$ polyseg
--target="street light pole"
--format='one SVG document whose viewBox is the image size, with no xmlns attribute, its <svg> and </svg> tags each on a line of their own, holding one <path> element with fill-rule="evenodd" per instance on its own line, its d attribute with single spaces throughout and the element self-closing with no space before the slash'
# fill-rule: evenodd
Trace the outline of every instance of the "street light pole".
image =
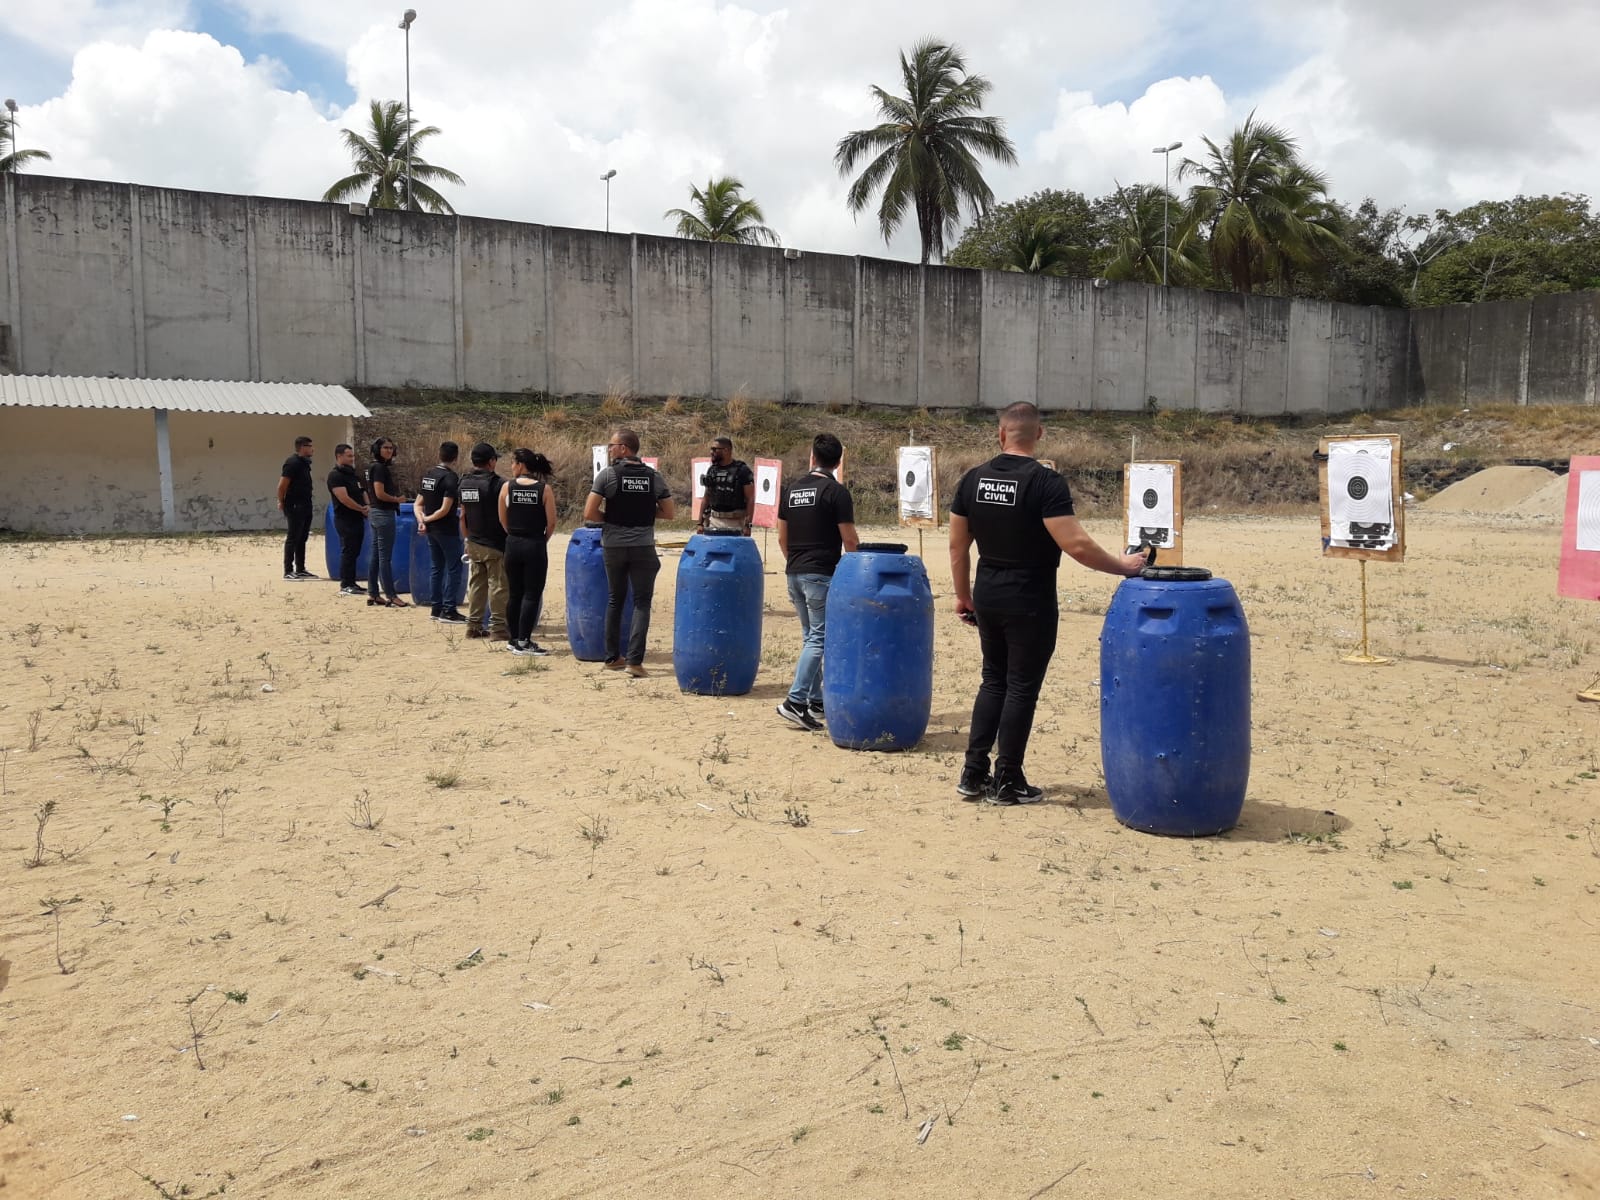
<svg viewBox="0 0 1600 1200">
<path fill-rule="evenodd" d="M 1153 148 L 1152 153 L 1164 155 L 1163 222 L 1162 286 L 1166 288 L 1168 281 L 1169 204 L 1170 196 L 1170 153 L 1182 147 L 1182 141 L 1176 141 L 1168 145 Z"/>
<path fill-rule="evenodd" d="M 11 137 L 11 172 L 16 174 L 16 167 L 15 156 L 17 152 L 16 115 L 18 107 L 14 99 L 8 98 L 4 100 L 4 106 L 10 115 L 8 123 Z"/>
<path fill-rule="evenodd" d="M 412 127 L 410 86 L 409 43 L 409 30 L 417 15 L 414 9 L 407 8 L 404 13 L 399 27 L 405 32 L 405 87 L 406 109 L 405 145 L 406 157 L 406 210 L 414 210 L 412 170 Z"/>
<path fill-rule="evenodd" d="M 609 233 L 610 226 L 609 221 L 610 199 L 610 181 L 618 174 L 615 168 L 609 170 L 601 177 L 606 186 L 605 217 L 605 230 Z"/>
</svg>

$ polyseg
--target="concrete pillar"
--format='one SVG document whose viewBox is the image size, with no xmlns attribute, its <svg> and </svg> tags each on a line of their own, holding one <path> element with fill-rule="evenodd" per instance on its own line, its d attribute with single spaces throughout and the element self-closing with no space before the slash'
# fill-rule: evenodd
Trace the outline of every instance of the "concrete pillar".
<svg viewBox="0 0 1600 1200">
<path fill-rule="evenodd" d="M 628 389 L 631 393 L 637 388 L 640 377 L 640 326 L 637 234 L 630 234 L 630 319 L 631 341 L 631 378 Z"/>
<path fill-rule="evenodd" d="M 162 530 L 169 533 L 176 531 L 176 518 L 168 417 L 168 411 L 164 409 L 155 409 L 154 416 L 162 512 Z"/>
<path fill-rule="evenodd" d="M 453 301 L 454 367 L 455 387 L 459 390 L 466 388 L 466 372 L 464 322 L 464 300 L 461 217 L 454 217 L 453 258 Z"/>
<path fill-rule="evenodd" d="M 365 232 L 364 218 L 341 217 L 341 209 L 334 208 L 331 218 L 335 224 L 335 239 L 338 239 L 338 223 L 342 218 L 351 221 L 354 339 L 354 382 L 358 385 L 364 384 L 367 377 L 365 346 L 365 332 L 363 258 L 362 248 Z"/>
<path fill-rule="evenodd" d="M 147 346 L 143 273 L 141 198 L 142 189 L 137 185 L 130 185 L 130 250 L 133 331 L 135 358 L 135 378 L 147 378 Z M 163 414 L 161 428 L 165 428 Z"/>
<path fill-rule="evenodd" d="M 10 306 L 7 319 L 10 329 L 13 370 L 18 374 L 25 374 L 21 328 L 22 310 L 18 240 L 18 197 L 15 174 L 7 173 L 4 177 L 5 234 L 7 247 L 8 283 Z"/>
<path fill-rule="evenodd" d="M 246 312 L 249 378 L 253 381 L 260 381 L 262 377 L 260 357 L 260 331 L 258 289 L 258 254 L 256 242 L 256 212 L 253 198 L 246 197 L 246 239 L 245 244 L 246 266 Z"/>
</svg>

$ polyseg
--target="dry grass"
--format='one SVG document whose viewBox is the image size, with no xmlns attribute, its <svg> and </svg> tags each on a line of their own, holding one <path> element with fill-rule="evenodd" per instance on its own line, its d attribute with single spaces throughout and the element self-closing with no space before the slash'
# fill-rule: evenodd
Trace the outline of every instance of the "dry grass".
<svg viewBox="0 0 1600 1200">
<path fill-rule="evenodd" d="M 618 388 L 596 401 L 477 397 L 441 404 L 436 394 L 414 397 L 391 393 L 368 396 L 375 416 L 357 423 L 358 444 L 383 433 L 400 443 L 402 487 L 432 462 L 431 447 L 446 437 L 467 446 L 486 439 L 506 454 L 519 445 L 543 451 L 555 466 L 562 519 L 575 521 L 589 482 L 590 452 L 620 422 L 640 430 L 646 455 L 657 456 L 676 495 L 688 495 L 690 462 L 717 433 L 734 437 L 739 458 L 782 458 L 787 474 L 803 470 L 812 437 L 822 429 L 836 433 L 847 445 L 849 478 L 861 521 L 893 520 L 895 450 L 914 441 L 940 447 L 940 494 L 947 499 L 963 472 L 996 452 L 993 415 L 977 410 L 940 411 L 873 408 L 835 400 L 822 407 L 786 406 L 737 393 L 725 403 L 672 396 L 655 405 Z M 1317 421 L 1166 411 L 1153 414 L 1060 413 L 1048 416 L 1041 454 L 1062 466 L 1085 515 L 1103 515 L 1121 503 L 1121 473 L 1135 438 L 1140 459 L 1182 459 L 1186 505 L 1193 513 L 1291 508 L 1316 504 L 1317 475 L 1311 458 L 1320 437 L 1334 433 L 1397 432 L 1405 438 L 1408 488 L 1423 496 L 1486 465 L 1518 458 L 1561 458 L 1592 449 L 1600 438 L 1600 410 L 1580 408 L 1529 409 L 1503 406 L 1466 410 L 1426 408 Z"/>
</svg>

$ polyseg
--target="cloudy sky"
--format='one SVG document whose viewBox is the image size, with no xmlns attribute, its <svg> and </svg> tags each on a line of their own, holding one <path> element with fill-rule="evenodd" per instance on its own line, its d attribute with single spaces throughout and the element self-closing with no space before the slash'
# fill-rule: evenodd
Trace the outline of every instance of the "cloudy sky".
<svg viewBox="0 0 1600 1200">
<path fill-rule="evenodd" d="M 461 213 L 593 228 L 604 222 L 604 171 L 613 167 L 612 228 L 667 233 L 663 210 L 685 202 L 688 182 L 727 172 L 741 177 L 787 245 L 849 253 L 884 254 L 872 216 L 851 217 L 830 158 L 841 134 L 876 122 L 868 85 L 898 85 L 897 51 L 926 34 L 955 42 L 994 84 L 989 111 L 1006 119 L 1021 164 L 988 173 L 1000 200 L 1052 185 L 1098 194 L 1121 182 L 1161 179 L 1154 144 L 1221 137 L 1252 109 L 1294 131 L 1310 159 L 1330 174 L 1336 197 L 1428 209 L 1527 192 L 1600 191 L 1600 91 L 1591 84 L 1600 10 L 1595 0 L 1238 0 L 1228 7 L 1191 0 L 968 0 L 590 0 L 584 5 L 501 0 L 412 1 L 420 12 L 411 34 L 413 112 L 442 130 L 429 156 L 463 175 L 468 186 L 447 191 Z M 0 6 L 0 91 L 20 104 L 20 145 L 50 149 L 54 174 L 243 193 L 315 198 L 347 169 L 337 133 L 363 121 L 366 99 L 404 96 L 404 0 L 8 0 Z M 915 231 L 898 236 L 889 253 L 915 258 Z"/>
</svg>

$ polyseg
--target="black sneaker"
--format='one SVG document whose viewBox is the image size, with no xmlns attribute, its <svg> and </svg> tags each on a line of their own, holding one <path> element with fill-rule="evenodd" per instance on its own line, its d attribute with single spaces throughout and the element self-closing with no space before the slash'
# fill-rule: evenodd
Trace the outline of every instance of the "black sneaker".
<svg viewBox="0 0 1600 1200">
<path fill-rule="evenodd" d="M 298 569 L 293 573 L 295 579 L 303 581 L 320 579 L 321 577 L 311 572 L 302 569 Z"/>
<path fill-rule="evenodd" d="M 340 589 L 340 594 L 346 596 L 353 596 L 364 597 L 368 594 L 365 589 L 354 586 L 342 586 Z"/>
<path fill-rule="evenodd" d="M 293 572 L 286 572 L 283 576 L 283 580 L 291 582 L 298 582 L 300 577 Z"/>
<path fill-rule="evenodd" d="M 974 800 L 991 796 L 993 791 L 993 780 L 990 771 L 969 766 L 964 766 L 956 786 L 957 793 L 964 798 Z"/>
<path fill-rule="evenodd" d="M 1005 806 L 1034 804 L 1043 801 L 1044 793 L 1042 789 L 1029 784 L 1023 779 L 1015 779 L 1004 784 L 998 785 L 990 802 L 996 805 Z"/>
<path fill-rule="evenodd" d="M 452 624 L 464 624 L 468 623 L 468 619 L 458 611 L 453 609 L 449 609 L 440 613 L 435 619 L 443 623 Z"/>
<path fill-rule="evenodd" d="M 813 717 L 820 721 L 825 720 L 824 705 L 820 698 L 809 701 L 808 710 Z"/>
<path fill-rule="evenodd" d="M 799 728 L 809 731 L 818 731 L 823 728 L 822 724 L 812 715 L 808 708 L 796 705 L 787 699 L 776 707 L 777 714 L 786 721 Z"/>
<path fill-rule="evenodd" d="M 514 652 L 526 656 L 530 656 L 543 657 L 548 655 L 548 650 L 542 647 L 537 643 L 530 640 L 526 640 L 521 645 L 520 649 Z"/>
</svg>

